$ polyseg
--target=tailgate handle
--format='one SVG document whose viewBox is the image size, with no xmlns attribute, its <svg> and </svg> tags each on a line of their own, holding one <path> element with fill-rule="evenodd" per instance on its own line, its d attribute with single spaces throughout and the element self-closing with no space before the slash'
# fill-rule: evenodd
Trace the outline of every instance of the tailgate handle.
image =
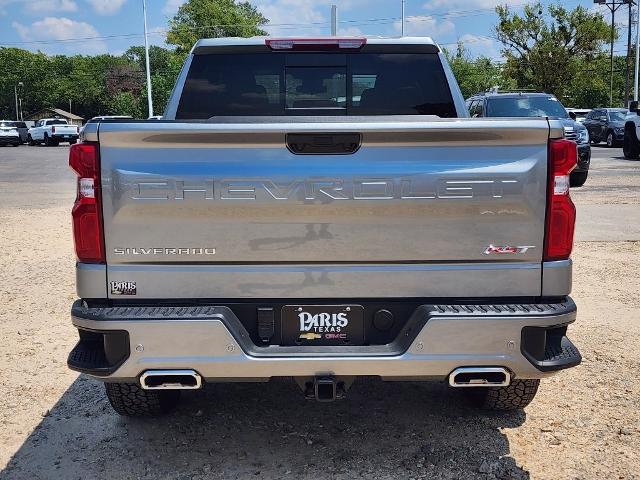
<svg viewBox="0 0 640 480">
<path fill-rule="evenodd" d="M 356 153 L 361 146 L 362 135 L 359 133 L 312 133 L 308 134 L 290 133 L 286 135 L 286 141 L 288 149 L 293 153 L 299 155 L 324 154 L 331 154 L 344 155 Z"/>
</svg>

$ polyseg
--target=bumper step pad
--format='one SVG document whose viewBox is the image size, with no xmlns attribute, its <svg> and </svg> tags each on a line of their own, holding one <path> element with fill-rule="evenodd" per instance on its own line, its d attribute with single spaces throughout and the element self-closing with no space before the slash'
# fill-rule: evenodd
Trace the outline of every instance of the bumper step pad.
<svg viewBox="0 0 640 480">
<path fill-rule="evenodd" d="M 546 371 L 557 370 L 567 368 L 578 365 L 582 359 L 581 355 L 577 348 L 568 337 L 564 336 L 563 335 L 560 346 L 547 346 L 545 349 L 545 358 L 537 365 L 541 370 Z"/>
<path fill-rule="evenodd" d="M 106 376 L 114 372 L 129 356 L 129 337 L 126 331 L 117 330 L 101 332 L 83 329 L 78 329 L 80 339 L 69 355 L 67 361 L 68 366 L 73 370 L 88 373 L 97 376 Z"/>
<path fill-rule="evenodd" d="M 548 372 L 569 368 L 580 364 L 582 359 L 580 352 L 577 348 L 566 335 L 567 331 L 567 324 L 543 328 L 537 327 L 525 327 L 522 332 L 522 340 L 521 345 L 523 354 L 539 371 Z"/>
</svg>

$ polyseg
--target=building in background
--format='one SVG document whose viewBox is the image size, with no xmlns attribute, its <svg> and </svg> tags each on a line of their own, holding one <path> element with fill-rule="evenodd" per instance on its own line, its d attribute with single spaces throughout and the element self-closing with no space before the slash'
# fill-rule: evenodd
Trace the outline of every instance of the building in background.
<svg viewBox="0 0 640 480">
<path fill-rule="evenodd" d="M 63 110 L 56 108 L 46 108 L 26 117 L 25 116 L 25 121 L 35 122 L 41 119 L 46 118 L 57 118 L 66 119 L 69 124 L 76 125 L 79 127 L 83 125 L 84 121 L 84 118 Z"/>
</svg>

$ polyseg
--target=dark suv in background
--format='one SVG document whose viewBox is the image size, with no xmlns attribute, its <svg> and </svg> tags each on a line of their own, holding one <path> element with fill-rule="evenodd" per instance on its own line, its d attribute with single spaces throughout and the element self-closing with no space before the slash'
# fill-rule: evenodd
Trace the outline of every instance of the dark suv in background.
<svg viewBox="0 0 640 480">
<path fill-rule="evenodd" d="M 622 108 L 599 108 L 591 111 L 584 120 L 583 124 L 588 130 L 591 141 L 594 145 L 604 141 L 609 148 L 622 145 L 624 138 L 625 120 L 629 110 Z"/>
<path fill-rule="evenodd" d="M 516 92 L 486 92 L 470 97 L 466 102 L 471 117 L 548 117 L 560 120 L 564 128 L 565 138 L 575 141 L 578 146 L 578 167 L 571 173 L 570 182 L 572 187 L 580 187 L 586 182 L 590 164 L 591 152 L 589 134 L 586 127 L 573 119 L 562 104 L 555 96 L 544 93 Z"/>
</svg>

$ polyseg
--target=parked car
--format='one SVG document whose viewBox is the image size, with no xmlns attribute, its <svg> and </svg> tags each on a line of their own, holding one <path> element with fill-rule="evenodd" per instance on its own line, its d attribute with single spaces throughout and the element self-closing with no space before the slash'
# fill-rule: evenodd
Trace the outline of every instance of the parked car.
<svg viewBox="0 0 640 480">
<path fill-rule="evenodd" d="M 546 117 L 558 119 L 564 126 L 565 138 L 575 141 L 578 146 L 578 164 L 570 176 L 571 187 L 581 187 L 587 180 L 591 156 L 591 148 L 589 142 L 589 135 L 586 127 L 571 118 L 568 112 L 555 96 L 544 93 L 518 92 L 485 92 L 469 98 L 466 103 L 472 117 Z"/>
<path fill-rule="evenodd" d="M 28 132 L 28 141 L 31 146 L 42 143 L 47 146 L 56 146 L 61 142 L 67 142 L 70 144 L 75 144 L 79 136 L 78 127 L 70 124 L 64 119 L 51 118 L 47 119 L 42 119 L 37 121 L 34 127 L 30 128 Z"/>
<path fill-rule="evenodd" d="M 6 120 L 0 120 L 0 128 L 5 127 L 11 127 L 16 128 L 19 134 L 22 143 L 27 143 L 28 135 L 28 128 L 25 122 L 20 121 Z"/>
<path fill-rule="evenodd" d="M 97 123 L 104 120 L 110 120 L 127 119 L 131 119 L 134 117 L 123 115 L 106 115 L 102 116 L 98 116 L 94 117 L 89 120 L 80 128 L 79 133 L 81 136 L 87 124 Z"/>
<path fill-rule="evenodd" d="M 180 392 L 224 381 L 266 381 L 273 377 L 293 377 L 307 398 L 330 402 L 346 394 L 355 377 L 372 375 L 388 380 L 437 380 L 471 396 L 484 408 L 499 410 L 521 409 L 534 399 L 540 379 L 581 362 L 580 354 L 567 335 L 567 326 L 576 319 L 576 306 L 569 297 L 575 209 L 570 197 L 569 174 L 577 163 L 577 145 L 566 138 L 563 121 L 549 118 L 469 119 L 459 87 L 439 46 L 429 38 L 284 38 L 203 39 L 194 46 L 165 110 L 166 122 L 110 121 L 86 125 L 82 143 L 70 147 L 69 163 L 77 175 L 78 195 L 72 210 L 79 300 L 72 305 L 71 316 L 80 338 L 67 359 L 69 367 L 105 381 L 106 396 L 117 413 L 128 416 L 161 414 L 176 405 Z M 370 86 L 351 95 L 353 80 L 366 77 Z"/>
<path fill-rule="evenodd" d="M 575 120 L 580 123 L 583 123 L 588 114 L 591 112 L 591 109 L 569 108 L 567 108 L 567 112 L 568 111 L 570 116 Z"/>
<path fill-rule="evenodd" d="M 638 159 L 640 156 L 640 113 L 638 101 L 633 101 L 630 103 L 629 112 L 625 119 L 625 123 L 623 143 L 623 154 L 626 159 Z"/>
<path fill-rule="evenodd" d="M 626 108 L 598 108 L 591 111 L 583 123 L 589 132 L 590 139 L 593 144 L 598 144 L 605 141 L 609 148 L 618 146 L 622 144 L 624 140 L 624 130 L 626 117 L 629 112 Z"/>
<path fill-rule="evenodd" d="M 10 145 L 16 147 L 22 143 L 20 137 L 17 127 L 13 125 L 16 122 L 0 122 L 0 145 Z"/>
</svg>

